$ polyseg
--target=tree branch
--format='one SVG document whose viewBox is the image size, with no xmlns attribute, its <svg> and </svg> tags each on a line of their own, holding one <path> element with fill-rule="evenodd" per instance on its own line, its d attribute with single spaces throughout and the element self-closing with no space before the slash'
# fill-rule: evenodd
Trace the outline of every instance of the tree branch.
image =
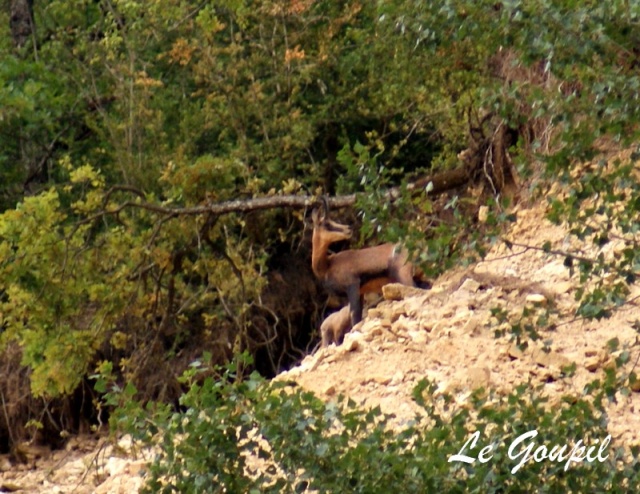
<svg viewBox="0 0 640 494">
<path fill-rule="evenodd" d="M 277 195 L 245 199 L 238 199 L 217 203 L 211 203 L 190 207 L 173 207 L 142 201 L 126 201 L 113 210 L 106 210 L 98 215 L 116 214 L 128 207 L 133 207 L 171 216 L 191 216 L 204 214 L 221 215 L 233 213 L 243 213 L 284 207 L 294 209 L 301 209 L 313 206 L 317 200 L 316 196 L 300 195 Z M 469 179 L 469 175 L 466 169 L 460 168 L 421 178 L 412 183 L 408 184 L 407 189 L 413 193 L 422 191 L 429 183 L 433 184 L 428 194 L 435 195 L 460 186 L 466 183 Z M 352 206 L 356 200 L 356 194 L 327 197 L 328 205 L 333 208 L 342 208 Z M 401 190 L 398 186 L 387 190 L 383 197 L 389 202 L 393 202 L 401 196 Z M 132 192 L 141 195 L 139 191 L 130 189 L 126 187 L 114 187 L 109 191 L 108 196 L 115 190 Z"/>
<path fill-rule="evenodd" d="M 528 250 L 533 250 L 542 252 L 553 255 L 572 259 L 577 261 L 595 265 L 599 262 L 597 259 L 589 258 L 575 254 L 565 251 L 530 245 L 512 241 L 502 238 L 501 240 L 506 244 L 509 249 L 513 247 L 520 247 L 525 249 L 524 253 Z"/>
<path fill-rule="evenodd" d="M 89 223 L 100 217 L 108 215 L 116 215 L 127 208 L 138 208 L 173 217 L 180 216 L 193 216 L 205 214 L 220 215 L 234 213 L 242 213 L 284 207 L 295 209 L 300 209 L 312 206 L 318 198 L 311 196 L 281 195 L 246 199 L 239 199 L 218 203 L 211 203 L 190 207 L 173 207 L 142 201 L 127 201 L 112 209 L 105 209 L 79 222 L 79 224 Z M 355 203 L 356 195 L 350 195 L 327 198 L 330 205 L 337 208 L 347 207 Z"/>
</svg>

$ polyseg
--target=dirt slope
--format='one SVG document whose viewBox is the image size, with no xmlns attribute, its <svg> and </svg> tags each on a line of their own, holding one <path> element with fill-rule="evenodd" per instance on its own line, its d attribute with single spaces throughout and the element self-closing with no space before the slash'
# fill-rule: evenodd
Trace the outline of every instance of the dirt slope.
<svg viewBox="0 0 640 494">
<path fill-rule="evenodd" d="M 458 400 L 465 400 L 472 389 L 482 386 L 508 392 L 521 383 L 545 383 L 545 391 L 552 401 L 566 394 L 580 395 L 585 385 L 595 379 L 606 366 L 615 365 L 616 351 L 612 355 L 606 343 L 616 336 L 620 340 L 619 352 L 634 344 L 638 335 L 631 325 L 640 318 L 640 309 L 634 305 L 625 306 L 609 320 L 589 321 L 568 319 L 576 307 L 575 294 L 577 275 L 572 278 L 563 258 L 520 247 L 509 248 L 503 243 L 495 246 L 484 261 L 466 269 L 458 269 L 435 281 L 432 291 L 423 291 L 394 285 L 385 287 L 385 301 L 369 311 L 367 319 L 347 336 L 343 345 L 320 350 L 280 377 L 293 380 L 327 399 L 341 393 L 364 405 L 380 405 L 383 411 L 398 414 L 400 421 L 411 418 L 417 409 L 411 398 L 411 392 L 419 380 L 426 377 L 438 384 L 439 390 L 454 393 Z M 499 307 L 519 315 L 526 305 L 541 312 L 549 305 L 566 317 L 555 317 L 556 329 L 543 331 L 539 343 L 532 343 L 523 353 L 506 337 L 495 338 L 494 331 L 510 325 L 500 325 L 490 310 Z M 548 240 L 554 249 L 574 252 L 579 248 L 585 255 L 596 256 L 598 251 L 586 251 L 572 242 L 564 229 L 544 220 L 544 205 L 517 211 L 517 221 L 505 237 L 517 243 L 539 246 Z M 640 419 L 640 393 L 633 393 L 628 397 L 618 396 L 618 404 L 611 404 L 609 430 L 614 438 L 628 445 L 639 443 Z M 574 362 L 578 368 L 572 378 L 562 377 L 561 369 Z M 623 245 L 612 242 L 604 247 L 605 256 L 613 255 Z M 638 360 L 640 347 L 630 348 L 629 370 Z M 632 298 L 640 293 L 639 287 L 633 287 Z"/>
<path fill-rule="evenodd" d="M 437 383 L 440 390 L 452 393 L 463 402 L 473 388 L 483 386 L 507 392 L 520 383 L 543 383 L 551 401 L 565 394 L 581 394 L 583 387 L 616 360 L 607 348 L 607 342 L 617 336 L 621 348 L 630 347 L 631 357 L 627 366 L 629 371 L 639 358 L 640 348 L 632 347 L 638 335 L 631 325 L 640 318 L 640 309 L 632 304 L 624 307 L 609 320 L 588 322 L 556 317 L 556 329 L 542 332 L 542 342 L 522 352 L 505 337 L 495 338 L 494 331 L 502 327 L 490 310 L 499 307 L 519 314 L 526 304 L 537 310 L 549 305 L 562 314 L 571 314 L 575 304 L 576 279 L 563 264 L 563 259 L 535 250 L 515 247 L 511 250 L 502 244 L 496 245 L 484 261 L 468 268 L 455 270 L 434 281 L 433 290 L 427 291 L 391 285 L 385 288 L 385 301 L 368 311 L 368 317 L 347 336 L 343 345 L 319 350 L 290 371 L 282 374 L 279 379 L 292 380 L 328 399 L 341 393 L 366 406 L 380 405 L 383 411 L 397 414 L 399 425 L 418 411 L 411 398 L 411 391 L 419 380 L 426 377 Z M 126 441 L 115 449 L 91 439 L 78 438 L 66 450 L 51 455 L 34 455 L 31 465 L 14 466 L 5 458 L 0 458 L 0 490 L 26 492 L 124 493 L 135 492 L 141 484 L 140 472 L 144 464 L 144 457 L 135 457 Z M 584 251 L 585 255 L 595 255 L 600 252 L 586 250 L 572 241 L 562 227 L 552 225 L 544 219 L 544 205 L 516 209 L 517 220 L 506 237 L 521 244 L 540 246 L 548 240 L 555 249 Z M 627 445 L 638 444 L 640 427 L 640 392 L 619 397 L 618 403 L 610 405 L 610 432 L 615 440 Z M 578 366 L 573 378 L 561 377 L 561 368 L 573 362 Z M 605 256 L 614 255 L 621 245 L 613 242 L 603 248 Z M 633 287 L 632 297 L 640 294 L 639 287 Z"/>
<path fill-rule="evenodd" d="M 62 493 L 85 494 L 130 494 L 138 491 L 143 483 L 142 473 L 146 464 L 151 458 L 150 454 L 133 447 L 129 438 L 125 437 L 115 445 L 108 444 L 106 440 L 87 436 L 81 436 L 70 439 L 66 448 L 52 453 L 33 448 L 24 450 L 25 457 L 29 460 L 24 464 L 11 464 L 7 458 L 0 458 L 0 492 L 7 492 L 53 494 Z"/>
</svg>

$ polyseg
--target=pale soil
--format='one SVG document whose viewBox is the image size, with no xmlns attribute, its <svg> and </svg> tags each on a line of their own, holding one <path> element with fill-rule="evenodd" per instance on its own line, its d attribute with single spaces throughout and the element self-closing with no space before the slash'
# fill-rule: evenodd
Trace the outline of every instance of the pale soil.
<svg viewBox="0 0 640 494">
<path fill-rule="evenodd" d="M 129 438 L 123 438 L 114 446 L 106 440 L 88 436 L 79 436 L 71 439 L 64 450 L 49 452 L 24 445 L 23 452 L 29 460 L 26 464 L 10 464 L 8 457 L 0 458 L 0 492 L 39 493 L 55 494 L 60 493 L 89 494 L 130 494 L 138 491 L 143 483 L 142 474 L 147 461 L 151 459 L 150 454 L 133 447 Z"/>
<path fill-rule="evenodd" d="M 532 250 L 500 244 L 495 247 L 483 262 L 448 274 L 435 282 L 432 291 L 421 291 L 393 285 L 385 287 L 385 298 L 398 299 L 385 301 L 369 311 L 368 319 L 348 335 L 342 347 L 322 349 L 282 376 L 328 399 L 341 394 L 367 406 L 379 405 L 384 412 L 395 414 L 400 422 L 413 418 L 419 409 L 410 396 L 417 382 L 426 378 L 436 383 L 440 392 L 453 393 L 462 404 L 472 390 L 481 386 L 506 394 L 522 383 L 545 383 L 544 390 L 552 403 L 564 395 L 581 396 L 584 386 L 603 374 L 603 368 L 615 365 L 615 357 L 625 350 L 630 351 L 630 360 L 620 372 L 630 372 L 640 356 L 640 346 L 634 346 L 638 333 L 631 327 L 640 317 L 640 309 L 633 303 L 624 306 L 609 319 L 598 321 L 573 320 L 577 275 L 571 276 L 563 258 Z M 539 312 L 546 306 L 553 306 L 559 315 L 555 316 L 556 329 L 540 331 L 541 339 L 522 352 L 507 336 L 496 338 L 495 329 L 509 328 L 509 324 L 499 325 L 490 309 L 500 307 L 518 316 L 526 305 Z M 572 242 L 564 229 L 545 220 L 543 206 L 517 211 L 518 219 L 506 238 L 520 244 L 540 246 L 548 239 L 554 249 L 575 252 L 580 246 Z M 640 443 L 640 393 L 632 392 L 628 397 L 618 393 L 617 402 L 609 404 L 609 431 L 615 444 L 628 446 Z M 603 248 L 605 255 L 613 255 L 622 244 L 612 242 Z M 611 353 L 606 342 L 617 336 L 620 350 Z M 566 378 L 561 370 L 572 363 L 576 364 L 575 375 Z M 640 288 L 634 285 L 630 299 L 640 295 Z M 599 252 L 587 250 L 583 255 L 595 257 Z"/>
<path fill-rule="evenodd" d="M 581 395 L 584 385 L 603 375 L 603 369 L 614 364 L 616 355 L 608 351 L 607 342 L 616 336 L 620 342 L 620 350 L 629 349 L 631 358 L 621 371 L 630 372 L 640 355 L 640 347 L 633 346 L 638 335 L 631 325 L 640 318 L 640 309 L 633 303 L 624 306 L 609 319 L 600 321 L 572 320 L 577 280 L 563 264 L 564 258 L 518 247 L 509 250 L 505 244 L 496 245 L 484 261 L 465 269 L 460 268 L 436 280 L 430 292 L 391 285 L 384 292 L 387 299 L 369 311 L 368 318 L 348 335 L 343 345 L 319 350 L 280 378 L 293 381 L 329 400 L 343 394 L 366 406 L 379 405 L 383 411 L 396 414 L 399 427 L 419 410 L 411 398 L 412 388 L 424 377 L 436 382 L 439 391 L 452 393 L 463 404 L 471 390 L 481 385 L 506 394 L 520 383 L 545 383 L 544 390 L 552 402 L 565 394 Z M 66 450 L 34 459 L 32 465 L 11 465 L 6 458 L 0 459 L 0 486 L 24 492 L 128 493 L 138 491 L 145 458 L 134 458 L 127 443 L 117 450 L 80 437 Z M 506 336 L 495 338 L 494 331 L 500 327 L 491 313 L 492 308 L 499 307 L 518 315 L 527 304 L 539 312 L 545 306 L 556 308 L 556 329 L 542 331 L 542 341 L 521 352 Z M 576 252 L 595 257 L 599 251 L 582 247 L 567 235 L 563 227 L 553 225 L 544 219 L 544 205 L 531 208 L 516 208 L 517 220 L 505 237 L 516 242 L 540 247 L 547 239 L 555 249 Z M 640 445 L 640 393 L 634 391 L 628 396 L 619 395 L 617 403 L 609 405 L 609 431 L 616 445 Z M 614 255 L 621 245 L 612 241 L 601 250 L 607 256 Z M 567 378 L 560 370 L 571 362 L 576 364 L 575 375 Z M 640 287 L 634 286 L 631 299 L 640 294 Z M 544 341 L 549 351 L 540 351 Z"/>
</svg>

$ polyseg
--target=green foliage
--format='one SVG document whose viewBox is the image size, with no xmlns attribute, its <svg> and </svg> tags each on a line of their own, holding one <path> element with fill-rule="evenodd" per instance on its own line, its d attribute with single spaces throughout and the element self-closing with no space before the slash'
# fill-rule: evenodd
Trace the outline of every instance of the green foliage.
<svg viewBox="0 0 640 494">
<path fill-rule="evenodd" d="M 7 211 L 0 218 L 0 250 L 3 259 L 0 264 L 4 294 L 0 309 L 5 327 L 1 342 L 18 339 L 24 350 L 23 363 L 33 369 L 32 388 L 35 395 L 67 393 L 73 391 L 81 379 L 100 340 L 97 336 L 108 330 L 115 312 L 120 308 L 119 299 L 124 293 L 111 290 L 109 281 L 116 283 L 117 279 L 95 279 L 95 259 L 89 250 L 82 257 L 73 255 L 82 248 L 84 229 L 79 228 L 75 233 L 70 227 L 64 227 L 65 214 L 61 211 L 60 198 L 53 189 L 36 197 L 28 198 L 14 210 Z"/>
<path fill-rule="evenodd" d="M 606 414 L 601 406 L 607 387 L 597 382 L 589 387 L 584 398 L 567 396 L 553 406 L 534 388 L 523 384 L 504 397 L 481 390 L 471 396 L 468 406 L 455 406 L 450 396 L 433 398 L 434 386 L 423 380 L 413 394 L 424 410 L 427 418 L 399 424 L 378 409 L 360 410 L 350 401 L 324 403 L 311 394 L 283 383 L 268 384 L 254 374 L 246 380 L 238 380 L 236 363 L 225 369 L 213 369 L 215 379 L 204 361 L 197 361 L 182 379 L 187 386 L 179 412 L 170 413 L 166 408 L 151 414 L 132 413 L 129 395 L 127 408 L 117 410 L 111 421 L 117 421 L 119 431 L 133 433 L 135 437 L 158 448 L 144 492 L 386 492 L 401 485 L 404 492 L 588 492 L 626 492 L 640 480 L 638 460 L 614 443 L 606 445 Z M 592 459 L 605 442 L 597 461 L 569 462 L 573 447 L 583 459 L 589 446 Z M 538 435 L 519 444 L 509 454 L 509 448 L 519 436 L 534 430 Z M 553 447 L 566 445 L 558 460 L 547 458 Z M 488 462 L 477 461 L 481 448 L 491 445 Z M 455 454 L 468 455 L 474 462 L 448 461 Z M 476 444 L 469 439 L 477 432 Z"/>
<path fill-rule="evenodd" d="M 569 193 L 552 195 L 549 218 L 564 223 L 596 253 L 552 252 L 551 245 L 537 247 L 564 258 L 567 267 L 580 278 L 578 317 L 601 319 L 625 303 L 640 266 L 638 242 L 640 190 L 636 169 L 637 149 L 625 160 L 607 157 L 591 162 L 601 152 L 635 145 L 640 127 L 637 24 L 640 9 L 635 2 L 495 1 L 482 0 L 358 2 L 258 0 L 183 1 L 137 0 L 117 1 L 55 0 L 34 3 L 36 31 L 28 47 L 12 47 L 8 15 L 0 16 L 0 325 L 0 345 L 20 343 L 36 395 L 70 394 L 98 359 L 122 351 L 122 357 L 114 358 L 115 374 L 145 375 L 137 366 L 153 353 L 172 370 L 171 359 L 207 346 L 222 362 L 234 350 L 268 347 L 278 323 L 290 331 L 294 325 L 262 300 L 273 255 L 296 251 L 303 228 L 294 214 L 174 217 L 165 207 L 285 193 L 358 192 L 357 208 L 362 212 L 361 240 L 402 240 L 429 277 L 485 254 L 509 216 L 509 201 L 490 178 L 492 152 L 502 150 L 530 189 L 560 182 Z M 461 167 L 460 151 L 471 151 L 484 192 L 479 199 L 457 191 L 440 200 L 428 185 L 410 192 L 410 177 Z M 536 335 L 546 316 L 526 314 L 514 330 L 515 339 Z M 487 222 L 476 223 L 478 206 L 489 195 Z M 512 133 L 515 141 L 496 148 L 501 129 Z M 393 206 L 386 195 L 388 186 L 396 186 Z M 275 372 L 282 360 L 269 354 Z M 289 332 L 284 346 L 296 344 Z"/>
<path fill-rule="evenodd" d="M 153 215 L 142 209 L 121 210 L 112 190 L 106 191 L 103 176 L 89 166 L 74 167 L 66 160 L 70 183 L 58 192 L 54 189 L 26 199 L 15 208 L 0 215 L 0 274 L 2 294 L 0 310 L 4 330 L 0 336 L 2 348 L 10 341 L 18 341 L 23 350 L 23 364 L 31 369 L 31 387 L 35 395 L 55 396 L 72 392 L 84 378 L 98 351 L 110 344 L 117 348 L 129 348 L 137 327 L 153 324 L 159 315 L 175 318 L 171 330 L 187 332 L 196 317 L 201 324 L 215 327 L 226 316 L 218 310 L 205 308 L 209 302 L 223 300 L 226 307 L 235 307 L 236 329 L 241 333 L 246 327 L 243 318 L 247 310 L 246 301 L 260 295 L 261 283 L 244 285 L 243 278 L 257 278 L 262 263 L 247 245 L 229 238 L 220 249 L 229 253 L 222 259 L 205 255 L 184 241 L 198 225 L 197 221 L 163 222 L 150 229 L 154 222 Z M 117 331 L 124 317 L 129 320 L 129 333 Z M 183 261 L 174 253 L 182 248 L 189 256 Z M 204 285 L 191 283 L 191 278 L 208 280 Z M 133 368 L 128 376 L 133 377 L 140 370 Z M 148 351 L 141 344 L 138 351 Z M 180 270 L 173 269 L 180 262 Z"/>
</svg>

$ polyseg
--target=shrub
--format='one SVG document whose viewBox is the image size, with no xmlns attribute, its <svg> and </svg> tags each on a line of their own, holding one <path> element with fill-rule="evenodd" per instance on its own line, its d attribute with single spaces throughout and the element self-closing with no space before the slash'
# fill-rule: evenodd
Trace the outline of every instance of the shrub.
<svg viewBox="0 0 640 494">
<path fill-rule="evenodd" d="M 376 493 L 401 488 L 403 492 L 626 492 L 640 480 L 636 449 L 632 448 L 632 458 L 620 444 L 607 444 L 607 417 L 603 407 L 604 387 L 598 383 L 586 388 L 584 398 L 566 397 L 553 406 L 537 389 L 523 384 L 505 397 L 481 390 L 472 395 L 467 405 L 459 406 L 448 396 L 433 398 L 434 385 L 422 381 L 413 394 L 426 414 L 399 427 L 392 416 L 376 408 L 364 411 L 348 400 L 325 403 L 312 394 L 286 382 L 266 382 L 255 374 L 244 380 L 236 379 L 237 362 L 225 369 L 213 369 L 197 361 L 182 378 L 187 387 L 177 412 L 164 407 L 153 413 L 141 413 L 141 404 L 134 413 L 131 403 L 113 414 L 111 424 L 156 447 L 157 455 L 150 467 L 145 492 L 353 492 Z M 449 460 L 458 453 L 477 459 L 470 463 Z M 593 461 L 570 462 L 571 453 L 584 457 L 587 451 Z"/>
</svg>

